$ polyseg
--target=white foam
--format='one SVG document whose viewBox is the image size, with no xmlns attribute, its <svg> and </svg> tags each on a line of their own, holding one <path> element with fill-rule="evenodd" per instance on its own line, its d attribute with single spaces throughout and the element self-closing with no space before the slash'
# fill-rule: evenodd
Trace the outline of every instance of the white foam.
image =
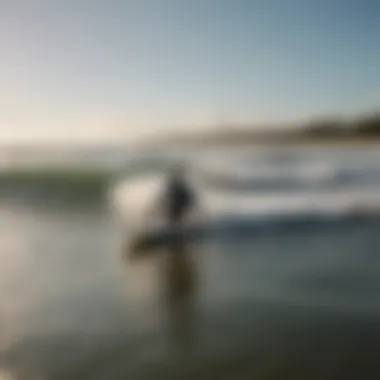
<svg viewBox="0 0 380 380">
<path fill-rule="evenodd" d="M 150 208 L 160 192 L 162 187 L 162 177 L 154 175 L 156 176 L 142 176 L 135 179 L 130 179 L 120 180 L 113 185 L 110 190 L 110 200 L 113 207 L 123 218 L 132 219 L 140 219 Z"/>
<path fill-rule="evenodd" d="M 288 151 L 287 160 L 275 159 L 270 155 L 252 155 L 248 161 L 243 155 L 228 156 L 205 160 L 199 159 L 195 161 L 195 167 L 200 177 L 207 184 L 217 186 L 223 184 L 223 186 L 245 186 L 253 189 L 257 187 L 269 189 L 284 186 L 292 188 L 303 187 L 309 188 L 316 185 L 321 186 L 335 186 L 340 183 L 348 180 L 358 185 L 375 184 L 380 184 L 380 154 L 374 154 L 346 155 L 339 154 L 329 155 L 322 154 L 318 156 L 314 154 L 309 156 L 304 153 L 296 152 L 292 155 Z"/>
<path fill-rule="evenodd" d="M 306 151 L 292 155 L 287 151 L 287 161 L 283 162 L 264 151 L 263 153 L 243 156 L 214 155 L 210 154 L 203 156 L 199 154 L 193 157 L 194 185 L 199 192 L 203 204 L 212 215 L 234 214 L 256 216 L 271 216 L 291 214 L 343 215 L 353 213 L 380 213 L 380 154 L 361 152 L 355 155 L 329 154 L 319 154 L 315 152 L 309 157 Z M 120 182 L 113 188 L 112 201 L 121 214 L 134 218 L 143 213 L 150 207 L 161 191 L 163 178 L 162 173 L 153 175 L 130 178 Z M 210 182 L 201 175 L 207 173 L 226 177 L 232 182 L 248 182 L 253 180 L 257 183 L 266 182 L 271 191 L 266 193 L 262 187 L 260 192 L 254 191 L 239 193 L 219 186 L 210 186 Z M 347 174 L 357 179 L 357 186 L 327 186 L 340 176 Z M 281 191 L 281 181 L 293 181 L 292 191 Z M 303 186 L 307 182 L 307 187 Z"/>
</svg>

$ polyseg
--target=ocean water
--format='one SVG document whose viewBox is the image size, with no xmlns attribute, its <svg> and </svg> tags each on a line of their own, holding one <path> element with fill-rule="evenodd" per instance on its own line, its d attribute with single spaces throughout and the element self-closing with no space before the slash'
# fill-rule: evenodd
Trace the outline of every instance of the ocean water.
<svg viewBox="0 0 380 380">
<path fill-rule="evenodd" d="M 70 163 L 70 171 L 52 167 L 48 170 L 8 171 L 1 176 L 0 220 L 0 379 L 294 379 L 378 379 L 380 375 L 378 360 L 380 353 L 380 152 L 366 149 L 305 148 L 285 149 L 186 151 L 128 155 L 112 152 L 84 164 L 79 160 Z M 185 162 L 207 214 L 208 235 L 202 239 L 160 249 L 133 261 L 123 243 L 133 229 L 142 225 L 146 211 L 162 185 L 163 171 L 178 160 Z"/>
</svg>

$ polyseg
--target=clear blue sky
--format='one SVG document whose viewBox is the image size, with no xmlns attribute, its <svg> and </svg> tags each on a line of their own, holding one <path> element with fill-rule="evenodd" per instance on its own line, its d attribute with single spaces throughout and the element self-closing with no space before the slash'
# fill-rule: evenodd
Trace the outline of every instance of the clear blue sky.
<svg viewBox="0 0 380 380">
<path fill-rule="evenodd" d="M 295 119 L 324 114 L 350 114 L 380 106 L 380 2 L 375 0 L 80 0 L 1 0 L 0 5 L 0 141 L 65 139 L 82 141 L 116 139 L 128 139 L 168 128 L 197 128 L 201 125 L 233 120 L 253 122 Z"/>
</svg>

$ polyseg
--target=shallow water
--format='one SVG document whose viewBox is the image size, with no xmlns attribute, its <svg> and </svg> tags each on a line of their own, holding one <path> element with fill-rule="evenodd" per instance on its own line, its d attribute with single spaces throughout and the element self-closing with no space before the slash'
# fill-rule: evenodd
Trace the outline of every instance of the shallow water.
<svg viewBox="0 0 380 380">
<path fill-rule="evenodd" d="M 380 375 L 380 296 L 380 224 L 376 218 L 360 218 L 354 223 L 343 223 L 344 218 L 329 224 L 328 229 L 316 224 L 307 229 L 275 230 L 263 235 L 219 236 L 196 245 L 174 246 L 135 261 L 129 260 L 111 215 L 103 208 L 23 202 L 4 200 L 0 203 L 0 259 L 0 379 L 243 379 L 378 379 Z M 269 202 L 261 209 L 277 218 L 284 213 Z M 356 195 L 369 189 L 375 192 L 377 185 L 372 181 L 355 188 Z M 360 170 L 368 170 L 379 160 L 375 154 Z M 261 195 L 256 191 L 249 196 L 254 204 Z M 325 193 L 315 190 L 318 197 L 331 196 Z M 292 217 L 300 211 L 298 204 L 292 211 Z M 235 204 L 245 202 L 234 196 Z M 278 190 L 277 196 L 284 195 L 284 190 Z M 348 192 L 347 185 L 338 190 Z"/>
</svg>

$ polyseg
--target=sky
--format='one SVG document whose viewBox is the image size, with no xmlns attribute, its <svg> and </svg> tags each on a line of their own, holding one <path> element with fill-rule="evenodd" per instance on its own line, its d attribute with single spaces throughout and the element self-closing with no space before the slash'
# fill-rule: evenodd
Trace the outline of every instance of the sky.
<svg viewBox="0 0 380 380">
<path fill-rule="evenodd" d="M 0 142 L 30 141 L 35 142 L 67 141 L 78 142 L 129 141 L 173 130 L 200 130 L 205 127 L 235 123 L 248 123 L 256 126 L 272 122 L 303 119 L 323 115 L 349 115 L 380 107 L 380 1 L 373 0 L 0 0 Z"/>
</svg>

